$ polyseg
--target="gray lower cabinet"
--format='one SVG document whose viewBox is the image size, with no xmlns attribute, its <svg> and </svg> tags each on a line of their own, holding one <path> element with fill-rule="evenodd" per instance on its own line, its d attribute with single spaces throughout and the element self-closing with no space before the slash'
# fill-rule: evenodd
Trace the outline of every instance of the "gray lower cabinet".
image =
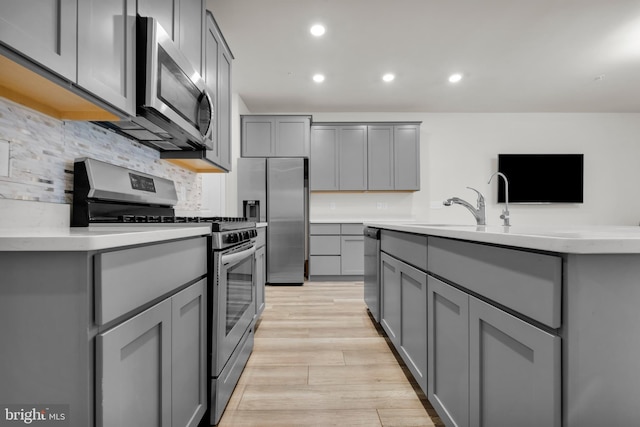
<svg viewBox="0 0 640 427">
<path fill-rule="evenodd" d="M 97 337 L 97 383 L 101 385 L 97 389 L 96 417 L 98 427 L 113 427 L 126 425 L 145 426 L 171 426 L 171 400 L 172 396 L 171 379 L 171 301 L 167 300 L 157 305 L 118 326 L 112 330 Z"/>
<path fill-rule="evenodd" d="M 136 35 L 136 0 L 87 0 L 78 2 L 78 52 L 77 81 L 80 86 L 112 105 L 130 114 L 135 115 L 135 81 L 134 50 Z"/>
<path fill-rule="evenodd" d="M 428 331 L 428 391 L 427 395 L 429 400 L 446 426 L 469 427 L 469 298 L 467 294 L 429 275 L 428 280 L 428 319 L 427 323 Z"/>
<path fill-rule="evenodd" d="M 525 427 L 552 426 L 561 426 L 561 401 L 560 378 L 561 367 L 560 352 L 560 337 L 550 334 L 503 311 L 473 297 L 469 297 L 469 369 L 470 373 L 469 386 L 469 402 L 470 426 L 521 426 Z"/>
<path fill-rule="evenodd" d="M 364 244 L 363 225 L 359 223 L 312 223 L 310 227 L 310 261 L 309 274 L 310 280 L 362 280 L 364 273 Z"/>
<path fill-rule="evenodd" d="M 423 391 L 427 392 L 427 274 L 385 253 L 381 253 L 382 268 L 381 277 L 382 298 L 381 323 L 408 368 Z"/>
<path fill-rule="evenodd" d="M 428 379 L 428 398 L 447 426 L 560 426 L 560 338 L 524 321 L 431 276 L 428 279 Z"/>
<path fill-rule="evenodd" d="M 341 235 L 341 275 L 364 275 L 364 235 Z"/>
<path fill-rule="evenodd" d="M 97 336 L 97 382 L 102 386 L 97 388 L 97 416 L 98 426 L 197 426 L 206 409 L 206 309 L 205 290 L 206 280 L 202 280 L 169 299 L 165 300 L 110 330 Z"/>
<path fill-rule="evenodd" d="M 19 1 L 6 1 L 0 2 L 0 43 L 18 52 L 48 69 L 74 82 L 76 81 L 77 47 L 77 0 L 64 0 L 44 2 L 39 0 L 23 0 Z"/>
<path fill-rule="evenodd" d="M 4 404 L 68 404 L 70 413 L 65 425 L 73 427 L 114 426 L 154 426 L 193 427 L 199 423 L 206 408 L 206 295 L 207 249 L 206 236 L 103 251 L 75 252 L 56 251 L 2 252 L 0 260 L 2 275 L 0 290 L 0 334 L 4 342 L 0 349 L 0 401 Z"/>
<path fill-rule="evenodd" d="M 258 319 L 264 310 L 265 306 L 265 295 L 266 273 L 266 248 L 265 244 L 266 230 L 265 228 L 258 228 L 258 236 L 256 246 L 257 247 L 254 258 L 255 262 L 256 285 L 255 288 L 256 314 L 256 320 Z"/>
<path fill-rule="evenodd" d="M 242 133 L 241 138 L 241 157 L 299 157 L 308 158 L 310 149 L 310 134 L 311 116 L 299 116 L 279 115 L 275 116 L 265 115 L 242 115 L 241 120 Z"/>
</svg>

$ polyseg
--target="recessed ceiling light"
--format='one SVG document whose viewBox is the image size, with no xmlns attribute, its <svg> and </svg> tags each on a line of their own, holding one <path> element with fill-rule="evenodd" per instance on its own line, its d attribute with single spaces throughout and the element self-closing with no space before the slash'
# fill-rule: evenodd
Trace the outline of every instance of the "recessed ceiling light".
<svg viewBox="0 0 640 427">
<path fill-rule="evenodd" d="M 321 74 L 316 74 L 313 76 L 313 80 L 318 83 L 320 83 L 324 81 L 325 80 L 325 76 Z"/>
<path fill-rule="evenodd" d="M 317 37 L 322 36 L 325 32 L 326 31 L 324 26 L 320 24 L 314 24 L 310 29 L 311 34 Z"/>
<path fill-rule="evenodd" d="M 395 75 L 391 73 L 386 73 L 388 74 L 383 75 L 382 79 L 386 82 L 390 82 L 394 80 L 395 79 Z"/>
<path fill-rule="evenodd" d="M 463 77 L 462 74 L 458 73 L 457 73 L 450 75 L 448 79 L 450 83 L 455 83 L 459 82 L 462 78 Z"/>
</svg>

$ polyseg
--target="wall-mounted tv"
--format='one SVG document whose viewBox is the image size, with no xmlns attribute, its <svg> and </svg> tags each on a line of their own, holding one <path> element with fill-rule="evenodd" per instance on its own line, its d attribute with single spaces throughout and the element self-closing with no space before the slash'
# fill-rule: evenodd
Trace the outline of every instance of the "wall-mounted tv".
<svg viewBox="0 0 640 427">
<path fill-rule="evenodd" d="M 583 184 L 584 154 L 498 154 L 498 171 L 502 173 L 507 177 L 509 184 L 509 203 L 583 203 Z M 498 203 L 505 203 L 505 191 L 504 180 L 498 178 Z"/>
</svg>

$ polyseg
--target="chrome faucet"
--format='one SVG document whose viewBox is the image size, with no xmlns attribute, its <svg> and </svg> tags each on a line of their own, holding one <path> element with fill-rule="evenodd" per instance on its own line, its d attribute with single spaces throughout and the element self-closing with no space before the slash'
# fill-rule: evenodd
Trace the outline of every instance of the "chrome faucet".
<svg viewBox="0 0 640 427">
<path fill-rule="evenodd" d="M 485 225 L 486 221 L 485 210 L 485 200 L 483 195 L 479 191 L 475 189 L 470 187 L 465 187 L 476 192 L 478 196 L 477 201 L 477 208 L 474 208 L 471 204 L 464 200 L 457 197 L 453 197 L 443 201 L 443 205 L 450 206 L 454 204 L 458 204 L 468 209 L 474 216 L 478 225 Z"/>
<path fill-rule="evenodd" d="M 494 176 L 498 175 L 504 180 L 505 186 L 505 206 L 500 217 L 503 221 L 503 226 L 510 226 L 509 207 L 508 202 L 509 204 L 509 189 L 507 177 L 503 173 L 499 172 L 494 172 L 496 173 L 492 174 L 488 182 L 490 184 Z"/>
</svg>

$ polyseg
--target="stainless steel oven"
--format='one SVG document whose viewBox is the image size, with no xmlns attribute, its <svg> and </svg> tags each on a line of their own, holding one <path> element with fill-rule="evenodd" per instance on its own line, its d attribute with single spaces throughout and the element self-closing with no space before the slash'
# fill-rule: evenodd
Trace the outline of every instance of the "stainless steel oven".
<svg viewBox="0 0 640 427">
<path fill-rule="evenodd" d="M 211 376 L 211 407 L 210 420 L 212 425 L 218 423 L 253 348 L 253 325 L 255 310 L 255 267 L 254 263 L 255 245 L 255 233 L 249 232 L 251 239 L 245 242 L 226 249 L 213 251 L 213 283 L 211 287 L 213 294 L 211 341 L 217 345 L 212 351 Z M 240 231 L 241 235 L 249 231 Z"/>
</svg>

